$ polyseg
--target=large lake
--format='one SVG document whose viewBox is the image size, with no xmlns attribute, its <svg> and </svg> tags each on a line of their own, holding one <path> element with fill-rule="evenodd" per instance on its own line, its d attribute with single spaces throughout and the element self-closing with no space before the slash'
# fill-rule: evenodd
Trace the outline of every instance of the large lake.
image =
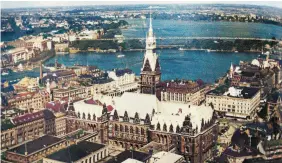
<svg viewBox="0 0 282 163">
<path fill-rule="evenodd" d="M 257 57 L 258 54 L 250 53 L 241 53 L 213 52 L 209 53 L 204 51 L 183 51 L 167 49 L 165 50 L 157 50 L 160 60 L 162 75 L 162 79 L 173 79 L 177 78 L 182 79 L 189 79 L 193 80 L 201 78 L 203 80 L 207 82 L 214 82 L 219 77 L 225 74 L 229 68 L 231 62 L 237 64 L 238 64 L 240 60 L 249 61 Z M 282 38 L 282 27 L 266 24 L 250 23 L 228 22 L 196 22 L 167 20 L 154 20 L 153 25 L 154 31 L 158 37 L 192 36 L 221 37 L 251 37 L 272 38 L 270 37 Z M 115 68 L 131 68 L 138 76 L 140 72 L 144 52 L 122 52 L 126 56 L 123 58 L 118 58 L 116 54 L 103 54 L 90 52 L 88 53 L 68 54 L 64 55 L 57 55 L 46 62 L 46 64 L 54 62 L 56 58 L 61 63 L 70 66 L 76 63 L 81 64 L 95 65 L 104 70 L 109 70 Z M 122 31 L 125 37 L 145 37 L 148 26 L 148 22 L 141 20 L 127 20 L 133 27 Z M 2 76 L 2 79 L 14 80 L 26 76 L 30 76 L 34 77 L 39 75 L 38 68 L 33 71 L 18 73 L 12 73 L 7 76 Z M 161 44 L 158 41 L 157 44 Z"/>
</svg>

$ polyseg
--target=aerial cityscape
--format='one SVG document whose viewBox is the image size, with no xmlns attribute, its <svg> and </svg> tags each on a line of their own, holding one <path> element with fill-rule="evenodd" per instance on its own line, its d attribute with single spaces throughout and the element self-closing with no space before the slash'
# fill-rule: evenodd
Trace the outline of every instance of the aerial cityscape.
<svg viewBox="0 0 282 163">
<path fill-rule="evenodd" d="M 70 1 L 56 6 L 56 1 L 45 1 L 15 2 L 1 1 L 1 162 L 8 163 L 182 163 L 282 163 L 282 5 L 260 3 L 180 3 L 142 3 L 86 2 Z"/>
</svg>

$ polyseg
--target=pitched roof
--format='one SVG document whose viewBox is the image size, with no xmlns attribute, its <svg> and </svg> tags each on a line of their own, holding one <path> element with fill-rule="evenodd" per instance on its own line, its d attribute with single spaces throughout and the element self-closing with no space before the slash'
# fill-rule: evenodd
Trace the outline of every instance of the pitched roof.
<svg viewBox="0 0 282 163">
<path fill-rule="evenodd" d="M 28 142 L 28 143 L 20 145 L 20 146 L 10 149 L 9 151 L 12 152 L 24 155 L 26 150 L 30 155 L 32 153 L 40 150 L 47 147 L 60 141 L 62 141 L 62 139 L 60 138 L 48 135 L 44 135 L 44 136 L 38 138 L 34 140 Z"/>
<path fill-rule="evenodd" d="M 15 117 L 12 121 L 15 125 L 19 125 L 30 122 L 37 120 L 38 120 L 44 117 L 43 111 L 37 111 L 39 112 L 29 113 L 19 116 Z"/>
<path fill-rule="evenodd" d="M 130 69 L 126 68 L 127 69 L 119 69 L 115 70 L 116 76 L 119 76 L 117 77 L 122 76 L 127 73 L 127 74 L 131 74 L 134 72 Z"/>
<path fill-rule="evenodd" d="M 129 158 L 130 158 L 140 161 L 145 162 L 150 159 L 151 155 L 149 155 L 149 154 L 137 151 L 133 151 L 127 150 L 119 154 L 114 158 L 107 161 L 105 162 L 108 163 L 120 163 L 128 159 Z"/>
<path fill-rule="evenodd" d="M 72 145 L 69 147 L 58 151 L 48 156 L 47 157 L 47 158 L 58 161 L 65 162 L 73 162 L 77 161 L 82 158 L 89 155 L 90 154 L 105 147 L 105 145 L 86 141 L 82 141 L 77 144 Z"/>
</svg>

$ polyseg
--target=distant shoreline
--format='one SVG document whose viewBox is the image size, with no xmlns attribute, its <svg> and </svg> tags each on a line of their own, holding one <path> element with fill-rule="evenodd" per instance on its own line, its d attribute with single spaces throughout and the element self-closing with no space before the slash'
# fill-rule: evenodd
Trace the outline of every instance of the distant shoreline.
<svg viewBox="0 0 282 163">
<path fill-rule="evenodd" d="M 185 51 L 199 51 L 220 52 L 237 53 L 261 53 L 262 51 L 253 50 L 239 51 L 238 52 L 231 50 L 220 50 L 204 49 L 184 48 L 184 50 L 179 50 L 178 48 L 172 47 L 174 48 L 155 48 L 158 50 L 168 49 L 175 50 L 180 51 L 178 52 Z M 81 53 L 86 53 L 90 52 L 95 53 L 100 53 L 105 54 L 112 53 L 116 54 L 121 52 L 117 50 L 116 51 L 116 52 L 109 51 L 105 50 L 104 52 L 100 51 L 86 50 L 83 50 L 79 51 L 75 52 L 77 53 L 65 52 L 56 52 L 56 55 L 74 54 Z M 127 49 L 125 50 L 120 51 L 122 52 L 128 52 L 145 51 L 145 49 Z"/>
</svg>

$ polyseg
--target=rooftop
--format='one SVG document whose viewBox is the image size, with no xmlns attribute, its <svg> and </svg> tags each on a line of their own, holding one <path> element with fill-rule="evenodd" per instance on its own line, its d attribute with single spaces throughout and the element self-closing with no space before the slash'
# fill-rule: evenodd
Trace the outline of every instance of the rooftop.
<svg viewBox="0 0 282 163">
<path fill-rule="evenodd" d="M 126 69 L 128 68 L 124 69 L 118 69 L 114 70 L 116 74 L 117 77 L 122 76 L 127 73 L 127 74 L 131 74 L 134 72 L 130 69 Z"/>
<path fill-rule="evenodd" d="M 49 146 L 59 142 L 63 140 L 62 139 L 48 135 L 44 135 L 44 136 L 38 138 L 25 144 L 23 144 L 15 148 L 8 150 L 11 152 L 12 152 L 24 155 L 25 153 L 25 147 L 27 152 L 29 154 L 30 154 L 34 152 L 38 151 Z"/>
<path fill-rule="evenodd" d="M 100 77 L 96 77 L 92 78 L 92 84 L 101 84 L 108 83 L 113 81 L 113 79 L 109 78 L 107 73 L 104 74 L 104 75 Z"/>
<path fill-rule="evenodd" d="M 282 162 L 282 158 L 279 158 L 267 160 L 262 158 L 263 157 L 257 157 L 259 158 L 254 158 L 246 159 L 242 162 L 245 163 L 281 163 Z"/>
<path fill-rule="evenodd" d="M 210 91 L 208 94 L 212 95 L 216 95 L 223 96 L 221 95 L 232 97 L 238 98 L 242 98 L 246 99 L 253 98 L 258 92 L 259 94 L 259 88 L 245 87 L 229 87 L 228 91 L 224 92 L 224 90 L 220 91 L 214 90 Z"/>
<path fill-rule="evenodd" d="M 230 156 L 235 157 L 240 157 L 251 156 L 255 156 L 259 154 L 260 153 L 256 150 L 251 150 L 249 151 L 248 149 L 238 150 L 240 151 L 234 150 L 230 147 L 229 147 L 221 154 Z"/>
<path fill-rule="evenodd" d="M 200 79 L 199 79 L 195 81 L 182 80 L 178 80 L 166 81 L 163 83 L 164 87 L 167 91 L 171 91 L 184 92 L 188 93 L 198 91 L 203 85 L 204 87 L 204 82 Z"/>
<path fill-rule="evenodd" d="M 63 162 L 74 162 L 100 149 L 105 147 L 105 145 L 86 141 L 82 141 L 77 144 L 72 145 L 67 148 L 60 150 L 46 157 L 49 159 L 50 159 Z"/>
<path fill-rule="evenodd" d="M 144 162 L 149 159 L 150 159 L 151 155 L 149 155 L 149 154 L 137 151 L 133 151 L 127 150 L 121 153 L 116 156 L 115 157 L 115 158 L 109 160 L 105 163 L 120 163 L 128 159 L 129 158 L 130 158 L 140 161 Z"/>
<path fill-rule="evenodd" d="M 183 159 L 183 156 L 176 154 L 168 152 L 162 151 L 160 152 L 159 152 L 153 155 L 152 158 L 154 158 L 154 159 L 153 163 L 157 163 L 170 162 L 176 162 L 180 160 L 181 159 Z"/>
<path fill-rule="evenodd" d="M 39 112 L 29 113 L 19 116 L 15 117 L 12 121 L 15 125 L 19 125 L 29 122 L 34 121 L 40 119 L 44 117 L 43 111 L 37 111 Z"/>
</svg>

